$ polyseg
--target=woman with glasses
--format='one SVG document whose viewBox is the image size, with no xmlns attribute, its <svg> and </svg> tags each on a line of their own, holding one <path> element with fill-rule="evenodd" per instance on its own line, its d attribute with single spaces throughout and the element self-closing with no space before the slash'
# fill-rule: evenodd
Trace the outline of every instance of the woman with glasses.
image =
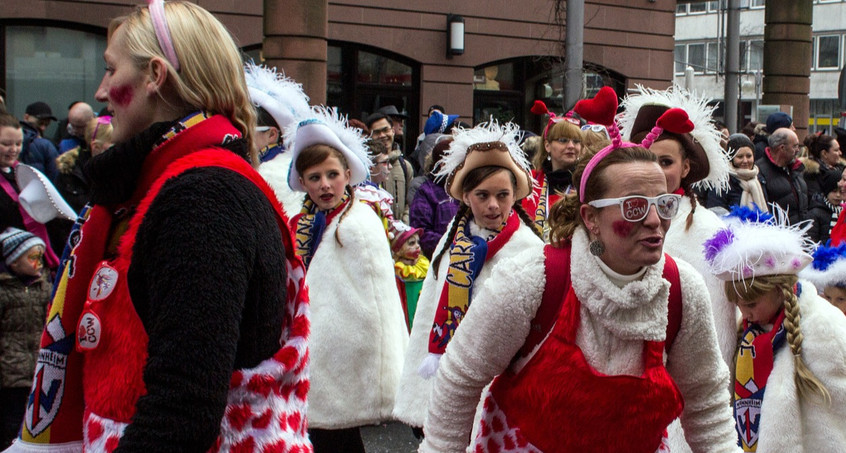
<svg viewBox="0 0 846 453">
<path fill-rule="evenodd" d="M 569 117 L 557 116 L 553 113 L 546 111 L 550 116 L 549 121 L 542 134 L 543 146 L 534 157 L 532 175 L 535 181 L 533 195 L 523 200 L 523 207 L 529 213 L 538 229 L 545 232 L 543 237 L 548 240 L 548 229 L 546 225 L 550 207 L 562 197 L 574 191 L 572 183 L 572 172 L 582 153 L 582 133 L 580 129 L 578 120 Z"/>
<path fill-rule="evenodd" d="M 638 93 L 628 96 L 623 102 L 624 113 L 620 117 L 620 127 L 624 136 L 638 142 L 648 136 L 657 118 L 672 108 L 680 108 L 687 113 L 693 126 L 691 131 L 684 133 L 663 132 L 654 138 L 649 150 L 655 154 L 666 178 L 668 192 L 682 195 L 679 208 L 666 235 L 666 252 L 689 263 L 703 276 L 710 298 L 714 324 L 716 328 L 718 345 L 723 359 L 729 369 L 733 369 L 733 357 L 738 317 L 735 308 L 728 303 L 723 284 L 709 270 L 701 245 L 716 232 L 724 227 L 722 220 L 713 212 L 700 206 L 694 188 L 724 190 L 728 187 L 729 173 L 728 159 L 720 144 L 721 134 L 712 122 L 711 114 L 714 107 L 708 107 L 708 99 L 700 99 L 681 89 L 659 91 L 643 88 Z M 670 429 L 671 450 L 684 449 L 684 435 L 676 422 Z"/>
<path fill-rule="evenodd" d="M 622 142 L 612 120 L 617 106 L 616 94 L 607 87 L 592 101 L 581 101 L 575 109 L 579 114 L 585 102 L 602 105 L 584 110 L 601 110 L 604 117 L 591 119 L 609 125 L 613 143 L 577 166 L 573 177 L 579 191 L 554 206 L 550 216 L 552 245 L 546 246 L 542 256 L 528 250 L 494 271 L 477 296 L 487 301 L 469 312 L 441 361 L 432 396 L 421 452 L 464 452 L 471 435 L 476 401 L 482 398 L 470 450 L 542 452 L 601 451 L 657 452 L 665 443 L 666 426 L 681 414 L 695 452 L 736 452 L 731 413 L 728 406 L 728 370 L 719 355 L 707 297 L 701 277 L 688 265 L 663 254 L 664 237 L 681 198 L 669 192 L 655 156 L 642 146 Z M 687 119 L 677 113 L 658 123 L 669 129 L 682 130 Z"/>
</svg>

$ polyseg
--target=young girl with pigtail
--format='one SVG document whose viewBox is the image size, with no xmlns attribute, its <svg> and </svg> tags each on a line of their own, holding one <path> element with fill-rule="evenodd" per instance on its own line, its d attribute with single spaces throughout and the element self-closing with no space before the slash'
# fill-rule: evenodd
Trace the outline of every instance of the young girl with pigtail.
<svg viewBox="0 0 846 453">
<path fill-rule="evenodd" d="M 366 180 L 370 164 L 362 137 L 333 109 L 316 108 L 310 118 L 303 119 L 286 133 L 286 146 L 292 153 L 292 166 L 287 179 L 291 190 L 306 192 L 302 212 L 291 219 L 291 228 L 295 231 L 296 247 L 307 268 L 305 280 L 311 300 L 310 379 L 308 414 L 309 435 L 316 453 L 333 452 L 365 452 L 358 427 L 390 419 L 408 337 L 402 308 L 394 277 L 394 265 L 385 231 L 379 218 L 372 208 L 358 199 L 352 187 Z"/>
<path fill-rule="evenodd" d="M 422 427 L 426 417 L 429 399 L 439 361 L 471 305 L 486 303 L 473 297 L 496 268 L 524 250 L 533 249 L 541 250 L 543 244 L 531 218 L 521 207 L 521 200 L 530 194 L 532 186 L 529 165 L 517 143 L 517 126 L 511 123 L 501 124 L 493 122 L 457 132 L 436 173 L 439 177 L 446 177 L 446 192 L 461 203 L 459 210 L 447 232 L 436 247 L 432 264 L 423 284 L 413 323 L 409 347 L 407 351 L 394 413 L 396 418 L 416 428 Z"/>
<path fill-rule="evenodd" d="M 705 255 L 714 274 L 724 282 L 728 299 L 739 308 L 743 318 L 737 349 L 733 397 L 733 405 L 739 445 L 746 451 L 769 452 L 804 451 L 841 451 L 846 442 L 846 321 L 838 310 L 818 295 L 814 285 L 796 275 L 813 260 L 808 251 L 814 246 L 804 233 L 808 226 L 788 226 L 785 212 L 776 211 L 775 216 L 747 208 L 735 208 L 726 219 L 727 228 L 719 231 L 705 243 Z"/>
</svg>

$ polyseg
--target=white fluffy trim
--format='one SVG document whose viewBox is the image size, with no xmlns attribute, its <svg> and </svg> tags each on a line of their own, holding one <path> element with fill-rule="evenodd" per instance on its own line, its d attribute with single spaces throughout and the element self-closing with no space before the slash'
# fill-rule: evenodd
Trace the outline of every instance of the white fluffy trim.
<svg viewBox="0 0 846 453">
<path fill-rule="evenodd" d="M 442 354 L 429 353 L 424 359 L 418 368 L 418 372 L 420 376 L 426 379 L 432 378 L 437 372 Z"/>
<path fill-rule="evenodd" d="M 307 116 L 310 112 L 308 97 L 303 90 L 302 85 L 273 68 L 269 68 L 263 65 L 257 65 L 249 61 L 245 66 L 245 78 L 252 102 L 268 111 L 281 129 L 286 129 L 300 118 Z"/>
<path fill-rule="evenodd" d="M 502 124 L 493 119 L 489 122 L 480 124 L 471 129 L 460 128 L 454 135 L 454 139 L 440 161 L 435 173 L 435 177 L 446 177 L 452 174 L 464 161 L 467 154 L 467 149 L 473 144 L 499 141 L 506 145 L 511 156 L 515 163 L 528 172 L 531 170 L 531 165 L 518 144 L 518 138 L 519 126 L 510 122 Z"/>
<path fill-rule="evenodd" d="M 846 260 L 840 259 L 828 266 L 826 270 L 822 271 L 817 269 L 812 266 L 809 266 L 799 273 L 799 277 L 810 281 L 814 286 L 820 290 L 824 290 L 826 287 L 846 283 Z"/>
</svg>

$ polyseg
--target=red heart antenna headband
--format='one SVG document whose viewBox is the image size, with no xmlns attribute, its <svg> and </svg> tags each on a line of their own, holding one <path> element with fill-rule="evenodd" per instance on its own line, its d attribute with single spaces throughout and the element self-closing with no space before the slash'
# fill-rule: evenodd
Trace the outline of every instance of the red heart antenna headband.
<svg viewBox="0 0 846 453">
<path fill-rule="evenodd" d="M 550 128 L 556 123 L 563 121 L 567 121 L 577 126 L 580 126 L 580 122 L 574 117 L 574 110 L 569 111 L 565 116 L 558 116 L 553 112 L 549 110 L 544 102 L 537 99 L 530 110 L 533 113 L 537 115 L 549 115 L 549 120 L 543 132 L 542 137 L 545 142 Z"/>
<path fill-rule="evenodd" d="M 619 104 L 617 96 L 612 88 L 605 86 L 591 99 L 579 100 L 573 110 L 586 120 L 606 126 L 612 144 L 604 148 L 591 157 L 582 174 L 578 193 L 580 202 L 584 203 L 586 184 L 591 173 L 598 163 L 616 149 L 638 146 L 649 148 L 657 137 L 665 130 L 675 133 L 688 133 L 695 127 L 684 110 L 677 108 L 669 109 L 656 121 L 656 125 L 639 145 L 631 142 L 623 142 L 619 129 L 615 121 L 616 110 Z"/>
<path fill-rule="evenodd" d="M 166 20 L 163 0 L 149 0 L 148 7 L 155 32 L 159 45 L 168 60 L 177 72 L 180 68 L 179 61 L 176 54 Z"/>
</svg>

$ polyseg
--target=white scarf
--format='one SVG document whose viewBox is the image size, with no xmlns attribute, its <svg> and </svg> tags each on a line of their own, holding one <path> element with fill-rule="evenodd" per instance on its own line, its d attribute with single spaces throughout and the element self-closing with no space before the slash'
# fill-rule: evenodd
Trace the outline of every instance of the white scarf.
<svg viewBox="0 0 846 453">
<path fill-rule="evenodd" d="M 740 206 L 746 206 L 751 207 L 753 202 L 760 210 L 768 211 L 767 203 L 764 197 L 761 185 L 757 178 L 759 170 L 758 167 L 753 165 L 752 169 L 732 169 L 730 173 L 738 178 L 742 190 Z"/>
</svg>

